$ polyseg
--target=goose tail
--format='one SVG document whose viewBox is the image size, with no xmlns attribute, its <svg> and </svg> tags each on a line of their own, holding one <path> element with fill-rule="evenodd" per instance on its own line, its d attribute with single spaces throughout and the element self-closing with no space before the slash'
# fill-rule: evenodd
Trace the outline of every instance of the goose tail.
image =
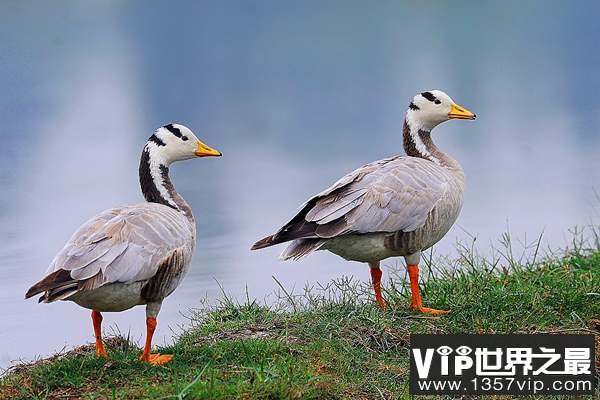
<svg viewBox="0 0 600 400">
<path fill-rule="evenodd" d="M 251 248 L 251 250 L 255 250 L 264 248 L 272 246 L 277 244 L 281 242 L 275 240 L 275 235 L 270 235 L 256 242 Z"/>
<path fill-rule="evenodd" d="M 41 293 L 43 294 L 38 301 L 46 303 L 63 299 L 77 291 L 79 285 L 77 281 L 72 278 L 69 271 L 61 269 L 52 272 L 43 279 L 32 286 L 25 295 L 25 299 L 27 299 Z"/>
<path fill-rule="evenodd" d="M 284 250 L 280 256 L 280 259 L 284 260 L 284 261 L 292 259 L 293 260 L 298 260 L 318 250 L 325 244 L 327 240 L 321 239 L 315 239 L 312 238 L 308 239 L 301 239 L 295 240 Z"/>
</svg>

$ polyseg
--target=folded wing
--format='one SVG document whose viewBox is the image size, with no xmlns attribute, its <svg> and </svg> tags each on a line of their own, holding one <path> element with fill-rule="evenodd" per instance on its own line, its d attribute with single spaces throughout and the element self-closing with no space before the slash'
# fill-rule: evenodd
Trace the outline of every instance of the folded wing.
<svg viewBox="0 0 600 400">
<path fill-rule="evenodd" d="M 56 297 L 63 298 L 79 290 L 91 290 L 106 284 L 119 282 L 128 283 L 147 280 L 155 276 L 162 262 L 178 250 L 187 246 L 193 245 L 193 229 L 182 214 L 171 208 L 158 204 L 148 203 L 127 207 L 109 209 L 99 214 L 81 226 L 54 259 L 50 266 L 44 279 L 36 284 L 26 293 L 27 298 L 39 293 L 48 292 L 40 299 L 52 301 Z"/>
<path fill-rule="evenodd" d="M 430 212 L 449 189 L 450 175 L 445 169 L 429 161 L 412 157 L 397 156 L 368 164 L 344 176 L 329 188 L 308 200 L 297 215 L 275 234 L 256 243 L 254 248 L 260 248 L 291 240 L 307 238 L 318 238 L 325 239 L 352 233 L 394 232 L 399 231 L 410 232 L 422 227 L 425 223 Z"/>
</svg>

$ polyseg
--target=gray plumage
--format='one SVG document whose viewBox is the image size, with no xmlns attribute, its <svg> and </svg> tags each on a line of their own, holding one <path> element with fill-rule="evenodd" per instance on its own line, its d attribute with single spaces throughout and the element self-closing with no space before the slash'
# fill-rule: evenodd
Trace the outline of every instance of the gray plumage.
<svg viewBox="0 0 600 400">
<path fill-rule="evenodd" d="M 410 309 L 439 316 L 448 312 L 424 307 L 419 290 L 419 264 L 421 252 L 438 242 L 448 231 L 456 220 L 462 207 L 465 178 L 464 173 L 458 162 L 437 148 L 431 139 L 431 129 L 449 119 L 475 119 L 475 114 L 457 104 L 443 91 L 433 90 L 416 95 L 407 110 L 403 128 L 403 145 L 406 155 L 388 158 L 368 164 L 346 175 L 324 191 L 309 199 L 292 219 L 274 234 L 261 239 L 252 246 L 253 250 L 291 241 L 281 256 L 284 260 L 301 258 L 318 250 L 327 250 L 348 260 L 363 262 L 369 265 L 376 303 L 381 307 L 385 308 L 385 301 L 382 294 L 380 261 L 389 257 L 404 256 L 410 281 L 411 298 Z"/>
<path fill-rule="evenodd" d="M 428 160 L 406 156 L 396 156 L 368 164 L 346 175 L 330 187 L 308 200 L 298 215 L 275 235 L 287 236 L 296 231 L 302 232 L 281 256 L 285 259 L 302 257 L 317 249 L 328 249 L 335 253 L 357 261 L 375 261 L 370 257 L 388 251 L 387 257 L 405 255 L 430 247 L 442 237 L 452 225 L 461 209 L 464 186 L 464 175 L 461 168 L 448 169 Z M 357 240 L 358 236 L 383 233 L 382 243 L 385 247 L 362 257 L 345 253 L 341 247 Z M 338 240 L 343 237 L 348 240 Z"/>
<path fill-rule="evenodd" d="M 161 266 L 175 254 L 182 254 L 177 260 L 182 272 L 177 278 L 181 278 L 185 273 L 193 252 L 195 243 L 195 226 L 180 212 L 165 205 L 153 203 L 144 203 L 125 207 L 109 209 L 99 214 L 80 227 L 53 260 L 47 272 L 48 275 L 62 270 L 69 271 L 72 281 L 78 284 L 71 288 L 69 298 L 78 303 L 87 303 L 87 293 L 102 286 L 118 283 L 124 284 L 141 283 L 142 288 L 158 273 Z M 179 280 L 175 280 L 162 288 L 162 292 L 152 296 L 163 298 L 169 295 L 178 285 Z M 48 291 L 42 300 L 46 302 L 55 300 L 55 295 L 65 290 L 62 286 Z M 140 295 L 139 304 L 149 300 Z M 100 309 L 97 311 L 118 311 Z"/>
<path fill-rule="evenodd" d="M 341 230 L 335 234 L 357 233 L 392 232 L 400 231 L 409 232 L 424 226 L 427 218 L 435 206 L 446 207 L 446 201 L 456 200 L 453 194 L 456 190 L 461 191 L 464 179 L 462 173 L 456 173 L 421 158 L 396 156 L 366 165 L 352 172 L 315 197 L 317 203 L 305 214 L 305 220 L 320 225 L 337 224 Z"/>
<path fill-rule="evenodd" d="M 396 256 L 415 256 L 417 260 L 421 251 L 430 247 L 444 236 L 456 220 L 462 207 L 465 178 L 464 173 L 458 162 L 437 148 L 431 139 L 430 131 L 412 127 L 405 120 L 404 129 L 404 146 L 407 156 L 395 156 L 367 164 L 344 176 L 327 189 L 309 199 L 294 218 L 274 234 L 256 242 L 252 249 L 258 249 L 284 242 L 293 241 L 281 255 L 283 259 L 298 259 L 318 250 L 328 250 L 350 260 L 375 263 L 386 258 Z"/>
</svg>

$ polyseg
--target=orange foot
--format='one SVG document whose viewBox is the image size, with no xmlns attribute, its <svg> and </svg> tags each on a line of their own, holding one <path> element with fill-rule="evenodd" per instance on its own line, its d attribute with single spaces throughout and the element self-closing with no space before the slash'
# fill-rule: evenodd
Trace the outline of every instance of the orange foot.
<svg viewBox="0 0 600 400">
<path fill-rule="evenodd" d="M 442 315 L 447 314 L 451 311 L 432 309 L 434 308 L 427 308 L 427 307 L 411 305 L 409 308 L 414 311 L 427 314 L 434 315 Z"/>
<path fill-rule="evenodd" d="M 173 359 L 173 355 L 150 354 L 146 357 L 144 355 L 140 356 L 140 361 L 147 362 L 153 365 L 163 365 L 169 362 Z"/>
<path fill-rule="evenodd" d="M 107 353 L 103 347 L 99 349 L 97 347 L 96 350 L 96 356 L 100 358 L 106 358 L 108 357 Z"/>
<path fill-rule="evenodd" d="M 107 358 L 107 353 L 105 349 L 104 345 L 101 339 L 101 338 L 97 339 L 96 338 L 95 348 L 96 356 L 100 358 Z"/>
</svg>

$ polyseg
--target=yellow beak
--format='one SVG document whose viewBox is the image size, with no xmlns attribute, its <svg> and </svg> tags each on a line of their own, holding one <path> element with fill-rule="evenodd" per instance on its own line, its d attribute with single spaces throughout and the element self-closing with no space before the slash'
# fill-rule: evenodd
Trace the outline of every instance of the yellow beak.
<svg viewBox="0 0 600 400">
<path fill-rule="evenodd" d="M 453 119 L 465 119 L 474 120 L 476 117 L 476 115 L 470 111 L 463 107 L 454 103 L 451 106 L 451 110 L 448 115 L 448 118 Z"/>
<path fill-rule="evenodd" d="M 199 140 L 197 143 L 197 147 L 195 153 L 196 157 L 218 156 L 216 157 L 222 156 L 222 153 L 208 146 Z"/>
</svg>

